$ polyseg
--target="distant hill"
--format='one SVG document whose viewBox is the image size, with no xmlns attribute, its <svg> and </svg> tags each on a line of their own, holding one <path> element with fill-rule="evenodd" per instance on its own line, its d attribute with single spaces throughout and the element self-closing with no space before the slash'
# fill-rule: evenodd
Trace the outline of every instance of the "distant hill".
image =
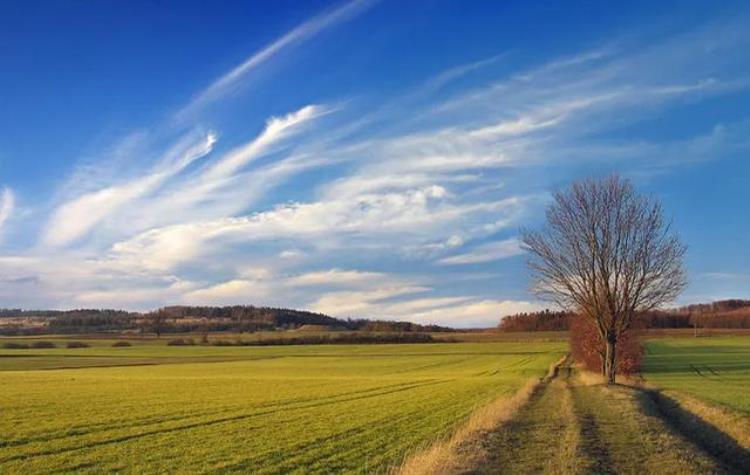
<svg viewBox="0 0 750 475">
<path fill-rule="evenodd" d="M 677 308 L 652 311 L 639 315 L 635 324 L 638 328 L 691 328 L 695 326 L 702 328 L 750 328 L 750 300 L 733 299 L 717 301 L 703 304 L 695 304 Z M 498 330 L 506 332 L 529 331 L 544 331 L 567 330 L 569 326 L 569 319 L 573 314 L 564 312 L 546 310 L 538 312 L 530 312 L 513 315 L 502 318 L 498 326 Z"/>
<path fill-rule="evenodd" d="M 0 334 L 74 333 L 125 331 L 140 332 L 154 332 L 156 324 L 160 333 L 219 331 L 244 332 L 286 330 L 305 328 L 323 328 L 353 331 L 388 332 L 430 332 L 451 331 L 452 329 L 435 325 L 424 325 L 408 322 L 360 319 L 340 319 L 319 313 L 301 310 L 283 308 L 257 307 L 249 305 L 220 307 L 206 306 L 168 306 L 151 312 L 143 313 L 106 309 L 84 309 L 64 311 L 40 310 L 0 309 Z"/>
</svg>

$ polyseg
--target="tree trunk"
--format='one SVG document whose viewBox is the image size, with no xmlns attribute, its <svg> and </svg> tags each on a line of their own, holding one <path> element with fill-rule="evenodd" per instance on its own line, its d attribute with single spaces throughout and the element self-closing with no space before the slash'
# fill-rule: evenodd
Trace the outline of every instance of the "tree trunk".
<svg viewBox="0 0 750 475">
<path fill-rule="evenodd" d="M 613 334 L 609 334 L 606 341 L 605 364 L 605 376 L 607 384 L 614 384 L 616 376 L 616 338 Z"/>
</svg>

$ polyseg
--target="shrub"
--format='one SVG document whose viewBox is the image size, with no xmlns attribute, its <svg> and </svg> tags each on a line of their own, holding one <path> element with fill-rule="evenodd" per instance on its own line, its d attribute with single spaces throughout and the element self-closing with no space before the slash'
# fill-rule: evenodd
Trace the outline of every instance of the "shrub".
<svg viewBox="0 0 750 475">
<path fill-rule="evenodd" d="M 30 348 L 29 344 L 25 343 L 8 342 L 3 344 L 3 348 L 6 349 L 28 349 Z"/>
<path fill-rule="evenodd" d="M 69 341 L 66 346 L 70 349 L 75 348 L 88 348 L 90 345 L 88 343 L 77 341 Z"/>
<path fill-rule="evenodd" d="M 238 346 L 242 344 L 243 343 L 239 342 L 234 343 L 230 341 L 226 340 L 214 340 L 210 342 L 211 345 L 216 346 Z"/>
<path fill-rule="evenodd" d="M 47 349 L 54 348 L 56 347 L 55 343 L 47 341 L 38 341 L 30 344 L 30 347 L 34 349 Z"/>
<path fill-rule="evenodd" d="M 575 360 L 587 370 L 603 374 L 604 346 L 593 320 L 580 316 L 570 318 L 570 337 L 571 351 Z M 643 349 L 639 342 L 636 330 L 632 328 L 619 336 L 616 349 L 617 365 L 617 374 L 632 375 L 640 371 L 643 354 Z"/>
<path fill-rule="evenodd" d="M 191 338 L 177 338 L 179 339 L 174 339 L 170 340 L 167 342 L 167 346 L 190 346 L 195 344 L 194 340 Z"/>
<path fill-rule="evenodd" d="M 126 341 L 118 341 L 114 343 L 113 342 L 112 347 L 131 347 L 132 345 L 130 342 Z"/>
</svg>

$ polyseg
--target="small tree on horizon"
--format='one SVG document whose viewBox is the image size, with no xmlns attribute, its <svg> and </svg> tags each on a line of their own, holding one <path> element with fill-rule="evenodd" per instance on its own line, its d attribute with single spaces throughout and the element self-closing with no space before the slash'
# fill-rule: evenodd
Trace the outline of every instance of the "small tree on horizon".
<svg viewBox="0 0 750 475">
<path fill-rule="evenodd" d="M 150 312 L 145 316 L 145 323 L 148 328 L 155 334 L 157 338 L 160 338 L 162 332 L 166 324 L 167 316 L 167 311 L 164 309 L 158 309 L 158 310 Z"/>
<path fill-rule="evenodd" d="M 575 311 L 595 324 L 603 358 L 602 371 L 608 383 L 614 383 L 617 371 L 617 341 L 630 327 L 637 313 L 654 309 L 675 299 L 687 283 L 682 261 L 686 249 L 665 219 L 660 202 L 638 194 L 630 182 L 617 176 L 599 180 L 591 179 L 573 183 L 570 188 L 555 193 L 553 202 L 546 211 L 546 226 L 540 230 L 523 232 L 522 244 L 530 256 L 528 263 L 533 275 L 535 292 L 543 298 L 553 301 L 563 309 Z"/>
</svg>

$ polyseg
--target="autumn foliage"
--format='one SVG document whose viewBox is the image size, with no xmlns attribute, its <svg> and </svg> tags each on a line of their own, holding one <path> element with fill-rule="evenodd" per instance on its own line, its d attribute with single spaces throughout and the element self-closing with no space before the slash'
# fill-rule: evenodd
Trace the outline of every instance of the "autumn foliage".
<svg viewBox="0 0 750 475">
<path fill-rule="evenodd" d="M 569 319 L 570 327 L 570 337 L 571 351 L 577 362 L 587 370 L 604 374 L 604 345 L 592 320 L 581 316 L 574 316 Z M 625 331 L 618 339 L 617 357 L 616 361 L 618 374 L 631 375 L 639 372 L 643 355 L 643 349 L 639 341 L 637 328 Z"/>
</svg>

